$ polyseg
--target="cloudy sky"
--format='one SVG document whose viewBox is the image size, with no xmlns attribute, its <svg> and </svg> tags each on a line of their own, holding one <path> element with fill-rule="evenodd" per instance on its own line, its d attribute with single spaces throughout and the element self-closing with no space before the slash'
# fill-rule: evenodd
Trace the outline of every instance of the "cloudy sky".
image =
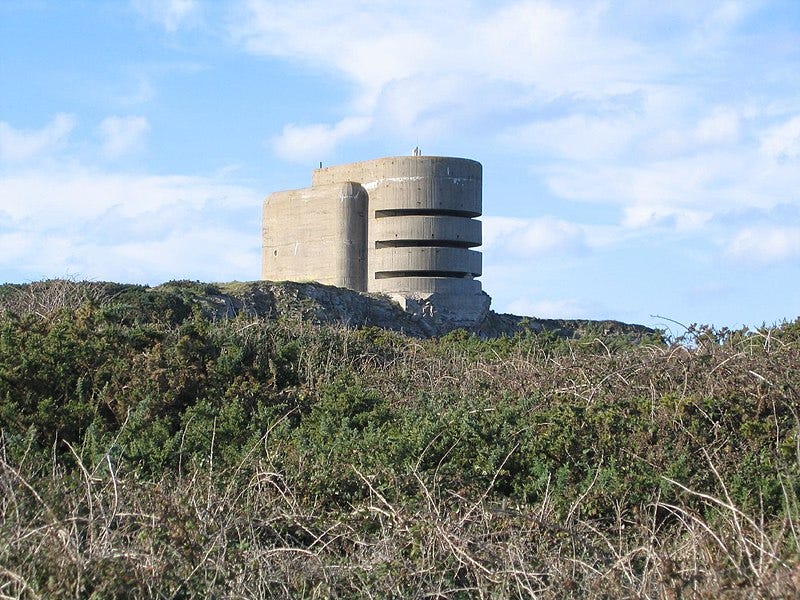
<svg viewBox="0 0 800 600">
<path fill-rule="evenodd" d="M 260 202 L 270 191 L 307 187 L 313 167 L 408 153 L 418 144 L 424 154 L 471 157 L 484 165 L 484 286 L 498 311 L 544 317 L 610 318 L 676 329 L 670 320 L 732 326 L 769 324 L 800 316 L 800 2 L 796 0 L 670 0 L 343 1 L 197 0 L 1 0 L 0 5 L 0 282 L 24 282 L 53 277 L 157 284 L 171 279 L 254 280 L 260 276 Z"/>
</svg>

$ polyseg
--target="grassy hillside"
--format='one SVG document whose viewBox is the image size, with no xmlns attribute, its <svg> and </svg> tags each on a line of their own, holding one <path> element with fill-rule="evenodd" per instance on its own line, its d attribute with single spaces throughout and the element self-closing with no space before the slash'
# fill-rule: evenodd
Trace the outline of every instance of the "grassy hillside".
<svg viewBox="0 0 800 600">
<path fill-rule="evenodd" d="M 63 284 L 59 286 L 0 286 L 0 593 L 7 597 L 39 598 L 361 597 L 792 598 L 800 591 L 800 320 L 757 331 L 732 331 L 695 327 L 675 343 L 598 329 L 577 339 L 523 329 L 513 336 L 484 341 L 460 331 L 426 341 L 379 329 L 315 325 L 288 315 L 272 320 L 243 315 L 224 320 L 210 318 L 183 285 L 156 292 L 135 286 Z"/>
</svg>

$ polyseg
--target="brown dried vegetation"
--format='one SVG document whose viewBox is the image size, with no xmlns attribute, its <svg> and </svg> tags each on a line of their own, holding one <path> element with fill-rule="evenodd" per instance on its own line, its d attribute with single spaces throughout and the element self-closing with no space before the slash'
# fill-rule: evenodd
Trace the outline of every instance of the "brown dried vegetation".
<svg viewBox="0 0 800 600">
<path fill-rule="evenodd" d="M 800 594 L 800 321 L 751 332 L 692 327 L 680 341 L 629 340 L 622 336 L 586 335 L 579 340 L 524 332 L 512 338 L 482 340 L 457 332 L 436 340 L 416 340 L 380 330 L 314 326 L 300 321 L 239 319 L 215 323 L 203 318 L 177 287 L 156 292 L 143 288 L 53 283 L 0 289 L 0 596 L 15 598 L 375 597 L 450 598 L 792 598 Z"/>
</svg>

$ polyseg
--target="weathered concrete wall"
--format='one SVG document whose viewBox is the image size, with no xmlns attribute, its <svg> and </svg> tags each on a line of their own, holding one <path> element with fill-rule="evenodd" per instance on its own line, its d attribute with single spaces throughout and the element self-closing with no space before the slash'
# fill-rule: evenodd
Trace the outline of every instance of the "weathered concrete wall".
<svg viewBox="0 0 800 600">
<path fill-rule="evenodd" d="M 481 222 L 474 219 L 466 219 L 462 217 L 419 215 L 405 215 L 400 218 L 392 218 L 384 217 L 376 219 L 371 223 L 377 248 L 394 245 L 401 246 L 414 242 L 421 245 L 432 240 L 440 244 L 449 243 L 454 247 L 473 247 L 481 245 Z"/>
<path fill-rule="evenodd" d="M 271 280 L 312 281 L 366 292 L 367 193 L 356 183 L 344 182 L 297 190 L 273 193 L 264 202 L 262 226 L 262 278 Z"/>
<path fill-rule="evenodd" d="M 481 256 L 479 252 L 461 248 L 439 247 L 410 247 L 386 247 L 374 250 L 373 256 L 374 280 L 383 280 L 392 278 L 421 277 L 427 276 L 434 277 L 470 278 L 481 275 Z"/>
</svg>

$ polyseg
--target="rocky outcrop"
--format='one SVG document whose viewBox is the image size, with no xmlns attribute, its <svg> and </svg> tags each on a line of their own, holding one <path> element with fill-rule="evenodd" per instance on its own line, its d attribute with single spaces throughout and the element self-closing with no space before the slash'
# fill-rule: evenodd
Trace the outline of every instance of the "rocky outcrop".
<svg viewBox="0 0 800 600">
<path fill-rule="evenodd" d="M 563 337 L 622 335 L 634 342 L 658 333 L 650 328 L 613 321 L 545 319 L 497 313 L 489 309 L 489 297 L 485 295 L 484 309 L 473 313 L 458 313 L 457 306 L 446 302 L 425 304 L 432 299 L 401 298 L 403 305 L 385 295 L 362 293 L 343 288 L 314 283 L 276 282 L 264 281 L 211 284 L 187 281 L 172 281 L 153 288 L 137 285 L 102 282 L 75 282 L 67 280 L 49 280 L 27 284 L 0 284 L 0 311 L 47 316 L 63 309 L 75 309 L 86 303 L 111 306 L 122 315 L 150 314 L 150 318 L 180 322 L 198 308 L 205 317 L 214 320 L 232 319 L 241 316 L 268 319 L 298 319 L 318 324 L 336 324 L 354 328 L 377 327 L 420 338 L 441 336 L 457 329 L 463 329 L 482 338 L 510 336 L 522 331 L 547 332 Z"/>
<path fill-rule="evenodd" d="M 401 332 L 412 337 L 432 337 L 444 335 L 456 329 L 463 329 L 482 338 L 492 338 L 512 335 L 523 330 L 538 332 L 548 331 L 564 337 L 580 337 L 587 333 L 604 335 L 623 334 L 635 340 L 657 332 L 644 326 L 611 321 L 544 319 L 497 313 L 488 309 L 488 295 L 484 314 L 468 322 L 447 311 L 427 310 L 424 305 L 416 306 L 412 299 L 405 308 L 387 296 L 357 292 L 342 288 L 313 283 L 277 282 L 259 281 L 248 283 L 233 283 L 216 286 L 220 292 L 198 295 L 197 299 L 212 318 L 230 318 L 242 313 L 265 318 L 298 318 L 320 324 L 340 324 L 354 328 L 375 327 Z"/>
</svg>

